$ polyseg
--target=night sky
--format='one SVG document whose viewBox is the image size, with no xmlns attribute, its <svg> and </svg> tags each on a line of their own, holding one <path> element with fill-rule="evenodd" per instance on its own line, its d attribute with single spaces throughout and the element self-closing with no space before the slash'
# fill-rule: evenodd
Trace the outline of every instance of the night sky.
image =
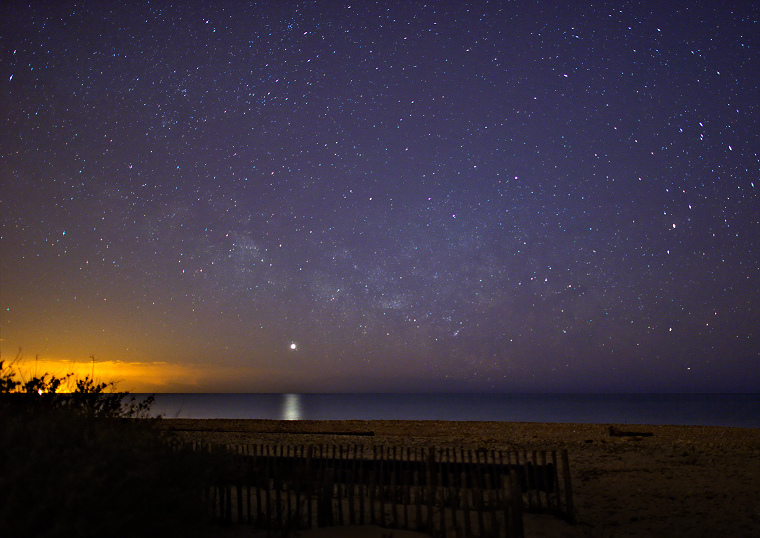
<svg viewBox="0 0 760 538">
<path fill-rule="evenodd" d="M 513 2 L 96 2 L 5 2 L 0 27 L 0 212 L 0 317 L 3 360 L 13 360 L 20 347 L 27 362 L 71 368 L 77 362 L 125 380 L 124 389 L 141 391 L 290 391 L 713 392 L 760 391 L 760 4 L 753 2 L 563 2 L 522 0 Z"/>
</svg>

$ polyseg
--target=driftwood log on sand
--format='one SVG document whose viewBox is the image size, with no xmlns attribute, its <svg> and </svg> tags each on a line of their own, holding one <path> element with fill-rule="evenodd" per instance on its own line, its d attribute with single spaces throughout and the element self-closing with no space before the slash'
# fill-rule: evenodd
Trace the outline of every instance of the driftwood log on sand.
<svg viewBox="0 0 760 538">
<path fill-rule="evenodd" d="M 624 431 L 617 428 L 613 426 L 609 426 L 609 432 L 610 436 L 615 437 L 650 437 L 654 435 L 652 432 L 640 432 Z"/>
</svg>

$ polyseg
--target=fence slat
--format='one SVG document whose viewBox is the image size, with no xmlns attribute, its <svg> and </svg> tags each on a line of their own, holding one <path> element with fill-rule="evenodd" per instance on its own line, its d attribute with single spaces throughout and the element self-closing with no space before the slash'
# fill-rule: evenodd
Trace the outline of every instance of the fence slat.
<svg viewBox="0 0 760 538">
<path fill-rule="evenodd" d="M 431 535 L 434 535 L 433 506 L 436 488 L 436 480 L 435 451 L 435 447 L 428 448 L 426 472 L 427 505 L 426 524 L 428 531 Z"/>
<path fill-rule="evenodd" d="M 464 465 L 462 465 L 461 477 L 462 485 L 462 495 L 465 530 L 465 536 L 472 536 L 470 505 L 471 489 L 468 487 L 467 482 L 468 478 L 464 470 Z M 460 460 L 463 464 L 466 463 L 465 454 L 467 453 L 462 449 Z"/>
<path fill-rule="evenodd" d="M 358 483 L 359 507 L 359 524 L 364 526 L 365 520 L 365 502 L 366 482 L 367 478 L 365 475 L 365 470 L 363 465 L 358 467 L 359 471 Z M 364 462 L 364 446 L 360 445 L 360 460 Z"/>
<path fill-rule="evenodd" d="M 561 452 L 563 471 L 563 475 L 566 500 L 566 517 L 569 522 L 574 522 L 574 509 L 572 497 L 572 490 L 569 466 L 569 460 L 567 450 L 563 449 Z"/>
</svg>

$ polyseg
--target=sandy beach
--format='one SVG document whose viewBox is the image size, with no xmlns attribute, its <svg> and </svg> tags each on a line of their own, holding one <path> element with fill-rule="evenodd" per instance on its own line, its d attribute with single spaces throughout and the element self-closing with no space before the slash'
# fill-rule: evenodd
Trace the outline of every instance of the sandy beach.
<svg viewBox="0 0 760 538">
<path fill-rule="evenodd" d="M 183 439 L 230 444 L 274 443 L 293 444 L 355 444 L 409 446 L 545 450 L 568 449 L 575 507 L 575 521 L 572 525 L 552 516 L 525 514 L 525 534 L 530 537 L 577 536 L 760 537 L 760 429 L 686 426 L 419 421 L 307 421 L 166 419 L 161 423 Z M 304 538 L 361 536 L 366 538 L 388 536 L 389 530 L 376 527 L 337 527 L 297 532 Z M 218 536 L 255 536 L 251 528 L 219 529 Z M 417 533 L 393 530 L 394 538 L 424 536 Z M 610 426 L 625 434 L 638 433 L 649 435 L 610 435 Z"/>
</svg>

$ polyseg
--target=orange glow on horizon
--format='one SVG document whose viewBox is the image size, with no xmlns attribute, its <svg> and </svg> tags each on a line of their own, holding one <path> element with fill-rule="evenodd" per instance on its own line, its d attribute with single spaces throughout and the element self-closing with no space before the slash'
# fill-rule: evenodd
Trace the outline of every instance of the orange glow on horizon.
<svg viewBox="0 0 760 538">
<path fill-rule="evenodd" d="M 243 381 L 247 380 L 255 384 L 261 377 L 262 373 L 252 369 L 219 365 L 187 365 L 165 362 L 83 361 L 76 361 L 64 359 L 5 360 L 5 368 L 11 367 L 17 374 L 17 379 L 24 380 L 46 374 L 60 378 L 72 373 L 71 382 L 61 388 L 62 392 L 73 390 L 75 381 L 94 374 L 95 383 L 115 383 L 115 390 L 133 393 L 200 392 L 211 392 L 224 391 L 226 382 L 232 379 Z"/>
</svg>

